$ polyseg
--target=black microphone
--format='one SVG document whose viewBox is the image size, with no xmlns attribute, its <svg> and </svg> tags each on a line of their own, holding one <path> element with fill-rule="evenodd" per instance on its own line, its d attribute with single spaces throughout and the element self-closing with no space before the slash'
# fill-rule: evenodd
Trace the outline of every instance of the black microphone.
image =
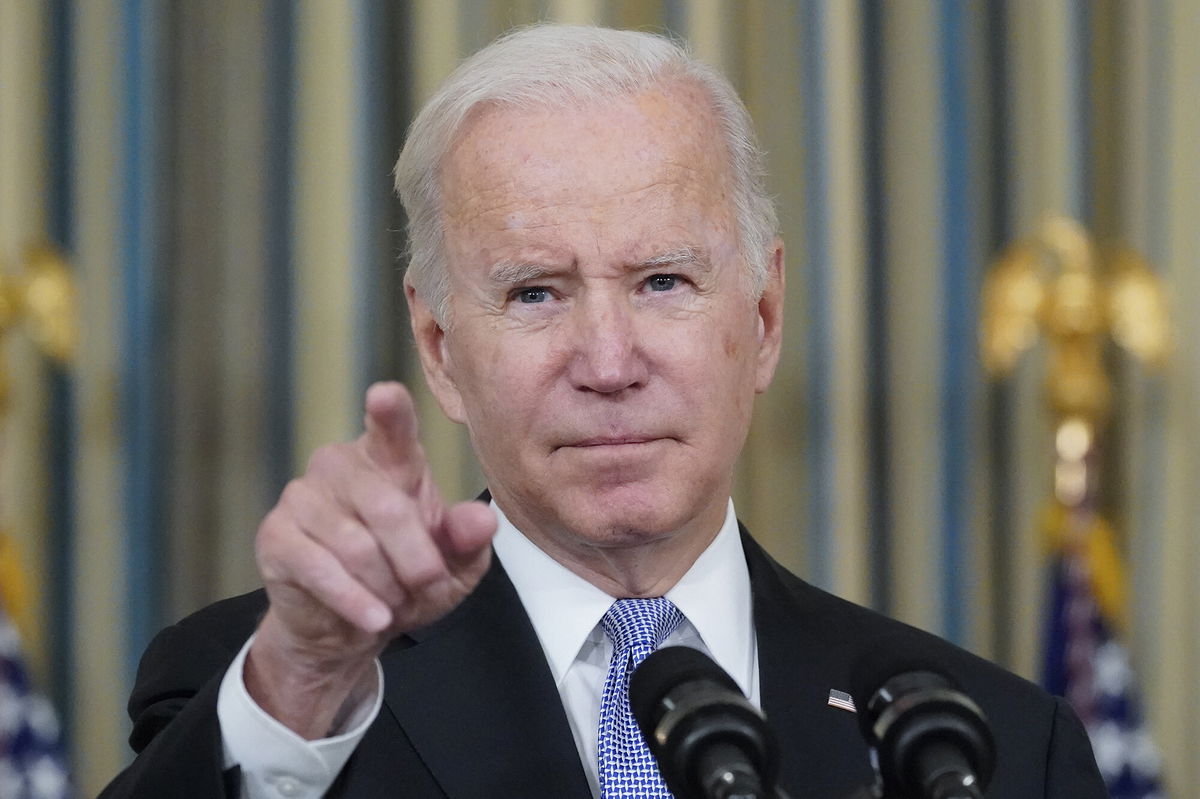
<svg viewBox="0 0 1200 799">
<path fill-rule="evenodd" d="M 908 799 L 982 799 L 993 773 L 995 759 L 994 740 L 983 712 L 938 666 L 911 657 L 912 640 L 898 639 L 878 656 L 861 658 L 852 676 L 852 694 L 858 704 L 858 721 L 870 748 L 884 796 Z"/>
<path fill-rule="evenodd" d="M 778 747 L 761 711 L 746 699 L 732 678 L 709 657 L 690 647 L 666 647 L 651 653 L 631 675 L 629 689 L 632 712 L 669 788 L 676 799 L 766 799 L 777 795 L 775 785 L 778 774 Z"/>
</svg>

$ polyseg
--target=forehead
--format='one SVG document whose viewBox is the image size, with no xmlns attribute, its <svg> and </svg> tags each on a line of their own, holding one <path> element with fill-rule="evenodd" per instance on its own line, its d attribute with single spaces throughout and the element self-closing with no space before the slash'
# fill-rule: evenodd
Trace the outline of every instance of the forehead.
<svg viewBox="0 0 1200 799">
<path fill-rule="evenodd" d="M 440 174 L 444 211 L 449 221 L 469 225 L 484 215 L 509 212 L 535 213 L 539 208 L 555 215 L 556 223 L 573 209 L 586 209 L 590 213 L 612 209 L 651 194 L 668 204 L 704 205 L 707 211 L 727 211 L 729 172 L 725 145 L 708 96 L 700 87 L 682 81 L 629 94 L 581 102 L 549 104 L 532 108 L 490 105 L 474 108 L 449 149 Z"/>
</svg>

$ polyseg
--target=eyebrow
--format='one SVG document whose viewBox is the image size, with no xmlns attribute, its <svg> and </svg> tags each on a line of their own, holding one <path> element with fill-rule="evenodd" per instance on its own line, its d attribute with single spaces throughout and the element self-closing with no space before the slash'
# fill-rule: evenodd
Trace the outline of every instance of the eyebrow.
<svg viewBox="0 0 1200 799">
<path fill-rule="evenodd" d="M 643 261 L 636 265 L 637 270 L 654 269 L 690 265 L 694 266 L 703 271 L 711 271 L 711 262 L 703 250 L 688 246 L 666 252 L 652 257 Z"/>
<path fill-rule="evenodd" d="M 502 260 L 493 265 L 489 271 L 489 279 L 496 283 L 508 285 L 515 285 L 539 279 L 553 273 L 554 270 L 538 264 L 520 261 Z"/>
<path fill-rule="evenodd" d="M 511 260 L 503 260 L 494 264 L 489 270 L 488 277 L 492 282 L 503 285 L 518 285 L 535 281 L 557 273 L 556 269 L 531 262 Z M 632 269 L 637 272 L 690 265 L 705 273 L 711 271 L 711 264 L 705 252 L 697 248 L 687 246 L 665 252 L 651 257 L 635 264 Z"/>
</svg>

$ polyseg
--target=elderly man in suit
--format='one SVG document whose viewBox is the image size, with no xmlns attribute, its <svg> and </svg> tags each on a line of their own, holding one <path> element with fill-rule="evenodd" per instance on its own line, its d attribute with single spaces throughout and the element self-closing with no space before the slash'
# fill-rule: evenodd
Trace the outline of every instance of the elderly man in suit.
<svg viewBox="0 0 1200 799">
<path fill-rule="evenodd" d="M 768 387 L 780 355 L 785 258 L 748 114 L 727 81 L 666 38 L 641 33 L 547 25 L 511 33 L 464 62 L 416 118 L 396 169 L 397 188 L 408 212 L 411 255 L 405 286 L 423 372 L 444 413 L 467 427 L 488 485 L 485 500 L 448 504 L 430 478 L 410 396 L 399 383 L 377 384 L 365 396 L 365 433 L 353 442 L 324 447 L 287 488 L 258 531 L 257 560 L 266 590 L 215 605 L 162 632 L 143 659 L 131 706 L 137 760 L 109 787 L 108 796 L 642 797 L 667 795 L 628 715 L 627 674 L 651 648 L 679 642 L 709 653 L 768 715 L 782 748 L 782 785 L 793 795 L 836 799 L 869 780 L 868 756 L 851 713 L 828 704 L 829 689 L 844 688 L 858 653 L 883 637 L 925 650 L 952 672 L 989 715 L 999 744 L 993 798 L 1104 796 L 1081 726 L 1065 705 L 1004 671 L 934 638 L 823 593 L 781 569 L 738 526 L 730 497 L 733 466 L 746 437 L 755 395 Z"/>
</svg>

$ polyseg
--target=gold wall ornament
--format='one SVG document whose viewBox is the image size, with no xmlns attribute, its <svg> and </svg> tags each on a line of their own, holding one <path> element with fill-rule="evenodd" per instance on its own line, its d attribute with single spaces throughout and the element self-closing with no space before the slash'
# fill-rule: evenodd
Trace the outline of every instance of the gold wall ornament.
<svg viewBox="0 0 1200 799">
<path fill-rule="evenodd" d="M 1048 219 L 1035 236 L 1011 245 L 995 263 L 984 280 L 980 342 L 983 365 L 990 374 L 1001 377 L 1012 372 L 1022 354 L 1033 346 L 1040 334 L 1048 344 L 1047 399 L 1058 420 L 1078 417 L 1094 427 L 1102 425 L 1111 410 L 1111 385 L 1103 367 L 1103 351 L 1109 339 L 1149 366 L 1162 366 L 1170 351 L 1168 304 L 1164 286 L 1143 258 L 1127 248 L 1099 251 L 1080 224 L 1063 216 Z"/>
<path fill-rule="evenodd" d="M 15 274 L 0 267 L 0 341 L 16 330 L 24 332 L 43 355 L 60 364 L 69 364 L 75 356 L 78 338 L 76 293 L 73 276 L 62 255 L 49 245 L 39 244 L 28 248 L 23 257 L 23 269 Z M 0 529 L 0 604 L 22 634 L 30 638 L 33 611 L 18 540 Z M 0 419 L 8 412 L 12 378 L 2 350 L 0 350 Z"/>
<path fill-rule="evenodd" d="M 73 360 L 78 346 L 77 300 L 74 280 L 64 258 L 58 250 L 46 244 L 37 244 L 28 248 L 23 259 L 24 269 L 16 275 L 0 268 L 0 339 L 19 327 L 25 331 L 41 353 L 64 366 Z M 7 407 L 11 379 L 6 365 L 0 360 L 0 415 Z"/>
<path fill-rule="evenodd" d="M 1036 235 L 1011 245 L 997 260 L 985 278 L 981 310 L 980 346 L 984 367 L 994 378 L 1011 374 L 1022 355 L 1041 337 L 1047 341 L 1046 399 L 1054 415 L 1054 506 L 1048 517 L 1049 548 L 1086 562 L 1098 596 L 1123 597 L 1123 581 L 1110 528 L 1099 513 L 1098 439 L 1112 407 L 1112 386 L 1104 367 L 1104 350 L 1110 340 L 1152 368 L 1164 365 L 1171 348 L 1167 295 L 1163 284 L 1140 255 L 1125 248 L 1098 249 L 1080 224 L 1063 216 L 1048 219 Z"/>
<path fill-rule="evenodd" d="M 1108 311 L 1112 336 L 1122 347 L 1150 365 L 1159 368 L 1164 367 L 1171 348 L 1168 302 L 1163 286 L 1144 258 L 1130 250 L 1121 249 L 1113 258 L 1108 293 Z"/>
</svg>

